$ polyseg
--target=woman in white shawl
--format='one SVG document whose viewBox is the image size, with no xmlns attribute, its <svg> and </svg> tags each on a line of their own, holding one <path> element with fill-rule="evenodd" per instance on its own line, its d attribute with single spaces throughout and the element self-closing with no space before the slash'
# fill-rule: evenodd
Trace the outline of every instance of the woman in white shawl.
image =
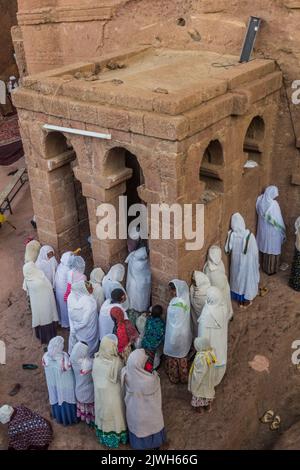
<svg viewBox="0 0 300 470">
<path fill-rule="evenodd" d="M 27 263 L 31 261 L 34 262 L 37 260 L 41 247 L 40 243 L 36 240 L 30 240 L 26 245 L 25 252 L 24 263 Z"/>
<path fill-rule="evenodd" d="M 51 246 L 45 245 L 40 249 L 40 250 L 36 263 L 37 268 L 43 271 L 45 275 L 49 280 L 53 288 L 54 288 L 55 280 L 55 276 L 58 264 L 55 258 L 54 251 L 54 250 Z"/>
<path fill-rule="evenodd" d="M 128 426 L 130 446 L 135 450 L 158 449 L 166 440 L 166 436 L 162 411 L 162 403 L 160 379 L 157 372 L 149 373 L 144 368 L 147 360 L 147 356 L 144 349 L 137 349 L 130 354 L 127 364 L 122 371 L 122 381 L 125 391 L 126 417 Z"/>
<path fill-rule="evenodd" d="M 137 250 L 130 253 L 125 262 L 128 263 L 128 267 L 126 289 L 129 301 L 129 308 L 142 313 L 148 311 L 150 305 L 151 287 L 151 271 L 147 251 L 145 247 L 142 247 Z"/>
<path fill-rule="evenodd" d="M 207 298 L 207 292 L 211 285 L 209 278 L 203 273 L 199 271 L 194 271 L 192 279 L 192 284 L 190 287 L 191 312 L 192 327 L 193 337 L 196 337 L 198 332 L 198 321 Z"/>
<path fill-rule="evenodd" d="M 291 274 L 289 282 L 290 287 L 291 287 L 296 291 L 300 291 L 300 217 L 298 217 L 295 223 L 295 234 L 296 236 L 295 251 Z"/>
<path fill-rule="evenodd" d="M 181 280 L 175 279 L 169 283 L 170 294 L 172 298 L 169 304 L 167 312 L 166 328 L 164 348 L 164 354 L 167 356 L 166 361 L 166 371 L 169 378 L 172 383 L 187 383 L 189 366 L 188 359 L 188 355 L 192 342 L 191 320 L 189 290 L 187 283 Z"/>
<path fill-rule="evenodd" d="M 69 319 L 68 315 L 67 302 L 63 299 L 67 288 L 68 280 L 68 276 L 71 266 L 74 254 L 70 251 L 63 254 L 62 256 L 56 272 L 55 279 L 54 287 L 57 306 L 60 323 L 62 328 L 69 328 Z"/>
<path fill-rule="evenodd" d="M 95 354 L 92 374 L 94 383 L 95 403 L 95 423 L 96 435 L 99 443 L 110 448 L 118 448 L 120 444 L 126 444 L 128 436 L 126 423 L 124 405 L 121 387 L 121 372 L 123 364 L 118 354 L 118 341 L 116 335 L 106 335 L 101 342 L 99 352 Z"/>
<path fill-rule="evenodd" d="M 190 370 L 189 375 L 188 389 L 192 394 L 192 399 L 191 404 L 194 409 L 201 414 L 205 411 L 211 412 L 212 408 L 212 403 L 215 396 L 215 366 L 217 362 L 216 356 L 207 338 L 201 338 L 197 337 L 194 342 L 194 346 L 197 352 Z"/>
<path fill-rule="evenodd" d="M 70 359 L 75 378 L 75 393 L 77 404 L 77 416 L 81 421 L 85 422 L 89 425 L 93 425 L 95 420 L 94 411 L 94 388 L 92 376 L 93 359 L 89 358 L 88 353 L 88 344 L 81 342 L 77 342 L 74 347 L 71 354 Z"/>
<path fill-rule="evenodd" d="M 117 264 L 112 266 L 108 272 L 104 277 L 102 281 L 102 285 L 104 292 L 106 300 L 111 299 L 111 295 L 112 291 L 118 288 L 123 290 L 126 296 L 126 299 L 122 305 L 125 310 L 128 310 L 129 304 L 128 298 L 125 290 L 121 283 L 123 282 L 125 275 L 125 267 L 121 264 Z"/>
<path fill-rule="evenodd" d="M 84 259 L 80 256 L 75 255 L 77 256 L 72 257 L 70 269 L 68 273 L 67 288 L 64 296 L 64 300 L 67 301 L 69 295 L 70 295 L 72 284 L 75 283 L 82 281 L 86 281 L 87 279 L 86 275 L 84 274 L 85 270 L 85 263 Z"/>
<path fill-rule="evenodd" d="M 275 186 L 269 186 L 262 195 L 257 198 L 256 208 L 258 216 L 257 241 L 259 251 L 262 253 L 262 268 L 266 273 L 270 275 L 274 274 L 278 271 L 280 263 L 280 258 L 282 246 L 286 236 L 286 231 L 280 207 L 278 203 L 275 199 L 279 196 L 278 188 Z"/>
<path fill-rule="evenodd" d="M 92 284 L 93 290 L 93 295 L 97 303 L 97 308 L 98 312 L 99 312 L 102 305 L 104 303 L 105 299 L 104 291 L 102 285 L 102 281 L 105 275 L 105 274 L 101 268 L 97 268 L 93 269 L 90 275 L 90 283 Z"/>
<path fill-rule="evenodd" d="M 222 260 L 222 249 L 218 246 L 214 245 L 209 248 L 207 261 L 204 267 L 204 272 L 208 277 L 212 286 L 217 287 L 222 293 L 225 304 L 226 302 L 228 319 L 231 320 L 233 316 L 233 311 L 231 298 L 230 287 L 226 274 L 224 264 Z"/>
<path fill-rule="evenodd" d="M 88 347 L 88 353 L 91 358 L 98 349 L 99 343 L 98 314 L 97 304 L 92 294 L 92 287 L 85 281 L 80 281 L 72 284 L 72 289 L 67 301 L 70 325 L 69 348 L 69 353 L 70 355 L 75 344 L 79 341 L 87 343 Z"/>
<path fill-rule="evenodd" d="M 207 293 L 207 300 L 200 317 L 198 321 L 198 338 L 206 338 L 216 354 L 217 359 L 217 363 L 215 366 L 215 385 L 218 385 L 222 380 L 226 372 L 228 340 L 228 321 L 226 308 L 224 305 L 222 294 L 220 290 L 215 287 L 211 287 Z"/>
<path fill-rule="evenodd" d="M 240 307 L 245 308 L 252 304 L 252 300 L 257 296 L 260 277 L 259 268 L 259 256 L 258 249 L 255 237 L 250 231 L 246 229 L 245 222 L 241 214 L 236 213 L 232 216 L 231 223 L 232 230 L 229 231 L 226 243 L 225 250 L 227 254 L 231 254 L 230 281 L 231 295 L 233 299 L 239 302 Z"/>
<path fill-rule="evenodd" d="M 52 338 L 56 336 L 56 330 L 58 319 L 57 309 L 52 286 L 50 282 L 42 271 L 38 269 L 33 261 L 32 261 L 25 264 L 23 268 L 24 280 L 23 287 L 30 299 L 30 303 L 32 315 L 32 326 L 35 330 L 36 337 L 40 340 L 42 344 L 47 344 Z"/>
<path fill-rule="evenodd" d="M 76 411 L 75 384 L 74 377 L 68 354 L 63 351 L 64 347 L 64 339 L 58 335 L 50 341 L 47 352 L 43 356 L 43 362 L 47 384 L 52 417 L 60 424 L 67 426 L 78 422 Z"/>
<path fill-rule="evenodd" d="M 101 341 L 103 337 L 109 334 L 112 334 L 114 329 L 115 325 L 114 321 L 111 316 L 111 310 L 115 307 L 119 307 L 122 311 L 124 315 L 124 319 L 128 321 L 128 316 L 123 306 L 125 302 L 123 299 L 126 294 L 124 289 L 117 288 L 113 290 L 111 294 L 111 298 L 107 299 L 102 305 L 100 309 L 99 318 L 99 336 Z"/>
</svg>

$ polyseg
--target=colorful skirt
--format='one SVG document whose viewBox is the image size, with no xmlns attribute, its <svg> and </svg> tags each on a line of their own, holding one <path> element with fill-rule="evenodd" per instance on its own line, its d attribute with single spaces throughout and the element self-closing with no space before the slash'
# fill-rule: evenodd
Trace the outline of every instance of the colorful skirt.
<svg viewBox="0 0 300 470">
<path fill-rule="evenodd" d="M 95 421 L 94 408 L 94 403 L 82 403 L 77 401 L 77 416 L 80 420 L 81 421 L 86 423 L 89 425 L 93 425 Z"/>
<path fill-rule="evenodd" d="M 76 404 L 72 404 L 64 402 L 60 405 L 56 404 L 51 406 L 51 414 L 53 418 L 58 422 L 56 423 L 62 424 L 65 426 L 71 425 L 77 423 L 78 423 L 77 413 L 77 409 Z"/>
<path fill-rule="evenodd" d="M 146 437 L 140 438 L 138 437 L 134 434 L 129 431 L 129 442 L 132 449 L 139 450 L 153 449 L 157 449 L 161 446 L 166 442 L 166 433 L 164 428 L 159 432 L 154 434 Z"/>
<path fill-rule="evenodd" d="M 43 344 L 48 344 L 52 338 L 56 337 L 57 335 L 57 322 L 53 322 L 47 325 L 34 327 L 36 328 L 35 329 L 36 338 L 40 340 L 42 345 Z"/>
<path fill-rule="evenodd" d="M 187 357 L 181 358 L 177 358 L 166 356 L 165 369 L 170 381 L 175 384 L 180 383 L 184 384 L 188 383 L 189 369 L 189 362 Z"/>
<path fill-rule="evenodd" d="M 193 395 L 192 398 L 191 403 L 192 407 L 197 408 L 202 407 L 206 407 L 210 405 L 213 401 L 213 399 L 210 399 L 201 397 L 197 397 Z"/>
<path fill-rule="evenodd" d="M 265 273 L 269 275 L 273 275 L 279 271 L 280 261 L 280 255 L 274 255 L 262 253 L 262 268 Z"/>
<path fill-rule="evenodd" d="M 291 274 L 289 282 L 289 286 L 295 290 L 296 291 L 300 291 L 300 251 L 298 251 L 295 247 L 295 252 L 292 267 Z"/>
<path fill-rule="evenodd" d="M 100 444 L 105 446 L 111 449 L 118 448 L 120 444 L 122 444 L 126 445 L 128 441 L 128 435 L 127 431 L 122 431 L 121 433 L 117 433 L 113 431 L 109 432 L 104 432 L 101 430 L 95 425 L 96 432 L 96 436 Z"/>
</svg>

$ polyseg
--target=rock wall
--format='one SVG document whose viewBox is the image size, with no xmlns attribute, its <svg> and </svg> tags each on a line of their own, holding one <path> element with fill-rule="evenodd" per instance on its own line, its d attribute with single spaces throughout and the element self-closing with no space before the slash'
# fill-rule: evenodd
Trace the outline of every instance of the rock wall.
<svg viewBox="0 0 300 470">
<path fill-rule="evenodd" d="M 206 49 L 221 53 L 240 54 L 249 15 L 260 16 L 264 20 L 255 46 L 254 57 L 275 59 L 284 76 L 284 86 L 281 92 L 280 111 L 274 131 L 275 136 L 271 170 L 270 182 L 279 186 L 281 194 L 280 201 L 288 228 L 288 239 L 283 257 L 290 263 L 293 250 L 294 238 L 293 221 L 300 213 L 300 161 L 296 141 L 300 133 L 300 106 L 294 106 L 291 101 L 291 87 L 292 81 L 300 78 L 300 64 L 299 60 L 300 40 L 299 26 L 300 14 L 300 1 L 296 0 L 125 0 L 107 0 L 103 1 L 89 0 L 19 0 L 18 20 L 23 39 L 26 62 L 29 75 L 62 65 L 89 60 L 107 52 L 118 51 L 126 47 L 152 45 L 156 47 L 164 47 L 188 49 Z M 229 64 L 219 63 L 221 67 Z"/>
</svg>

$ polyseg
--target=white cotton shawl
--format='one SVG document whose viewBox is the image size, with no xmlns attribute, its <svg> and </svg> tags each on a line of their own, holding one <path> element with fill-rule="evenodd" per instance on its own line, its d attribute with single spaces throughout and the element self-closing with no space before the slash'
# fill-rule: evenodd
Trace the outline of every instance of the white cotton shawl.
<svg viewBox="0 0 300 470">
<path fill-rule="evenodd" d="M 32 261 L 32 262 L 36 262 L 37 259 L 40 251 L 41 247 L 40 243 L 36 240 L 31 240 L 30 242 L 26 244 L 25 253 L 25 257 L 24 262 L 26 263 Z"/>
<path fill-rule="evenodd" d="M 48 325 L 54 322 L 58 321 L 58 316 L 56 304 L 52 286 L 43 272 L 36 267 L 34 262 L 30 261 L 23 266 L 24 282 L 23 287 L 29 295 L 32 315 L 32 327 Z"/>
<path fill-rule="evenodd" d="M 176 279 L 171 281 L 175 285 L 176 291 L 176 296 L 170 301 L 167 312 L 166 330 L 164 348 L 164 354 L 171 357 L 182 358 L 187 355 L 190 349 L 192 341 L 192 339 L 190 305 L 189 290 L 187 283 L 181 280 Z"/>
<path fill-rule="evenodd" d="M 117 346 L 118 342 L 116 335 L 108 335 L 103 338 L 101 342 L 99 352 L 95 354 L 92 375 L 94 383 L 95 403 L 95 423 L 98 429 L 104 432 L 113 432 L 120 433 L 126 431 L 126 425 L 124 403 L 121 385 L 120 376 L 123 364 L 118 354 Z"/>
<path fill-rule="evenodd" d="M 150 305 L 151 287 L 151 271 L 147 251 L 145 247 L 139 249 L 130 253 L 125 262 L 128 263 L 128 267 L 126 287 L 129 303 L 129 308 L 133 309 L 139 312 L 143 312 L 148 311 Z"/>
<path fill-rule="evenodd" d="M 90 275 L 90 281 L 93 287 L 93 295 L 97 303 L 97 309 L 99 313 L 101 307 L 105 300 L 105 296 L 103 287 L 102 286 L 102 281 L 105 275 L 105 274 L 101 268 L 94 268 Z"/>
<path fill-rule="evenodd" d="M 51 246 L 45 245 L 40 250 L 36 263 L 37 268 L 43 271 L 45 275 L 49 280 L 53 288 L 54 288 L 55 282 L 55 276 L 58 264 L 54 256 L 49 259 L 47 255 L 49 254 L 47 253 L 53 252 L 54 254 L 54 250 Z"/>
<path fill-rule="evenodd" d="M 193 336 L 197 336 L 198 324 L 198 319 L 201 314 L 203 308 L 205 304 L 207 297 L 207 292 L 211 284 L 209 278 L 203 273 L 199 271 L 194 271 L 193 276 L 195 283 L 190 286 L 191 313 L 192 324 L 193 328 Z"/>
<path fill-rule="evenodd" d="M 55 278 L 55 282 L 54 286 L 56 299 L 60 322 L 63 328 L 69 328 L 69 322 L 67 306 L 67 302 L 63 299 L 67 288 L 69 271 L 70 271 L 72 260 L 75 255 L 71 252 L 67 252 L 62 255 L 61 260 L 56 272 Z"/>
<path fill-rule="evenodd" d="M 79 342 L 74 345 L 70 358 L 75 378 L 75 385 L 76 383 L 75 391 L 76 399 L 81 403 L 94 403 L 94 389 L 92 375 L 93 360 L 88 356 L 88 345 Z"/>
<path fill-rule="evenodd" d="M 231 253 L 230 280 L 230 285 L 231 291 L 237 294 L 245 296 L 245 299 L 251 301 L 257 296 L 260 277 L 259 268 L 259 256 L 258 249 L 255 237 L 246 229 L 243 217 L 238 213 L 233 215 L 231 223 L 232 229 L 229 233 L 228 236 L 225 249 L 227 253 Z M 245 254 L 246 247 L 247 249 Z"/>
<path fill-rule="evenodd" d="M 230 286 L 226 275 L 225 270 L 224 264 L 222 260 L 222 249 L 218 246 L 214 245 L 209 248 L 208 254 L 208 258 L 207 262 L 204 267 L 204 272 L 208 277 L 212 286 L 217 287 L 222 293 L 224 301 L 227 307 L 227 311 L 228 319 L 231 319 L 233 315 L 233 310 L 231 298 Z"/>
<path fill-rule="evenodd" d="M 114 265 L 104 277 L 102 283 L 102 285 L 106 299 L 111 299 L 111 295 L 112 291 L 119 288 L 124 292 L 127 297 L 125 301 L 122 305 L 125 310 L 128 310 L 129 306 L 129 303 L 126 291 L 125 290 L 121 283 L 123 281 L 125 274 L 125 267 L 121 264 Z"/>
<path fill-rule="evenodd" d="M 258 222 L 257 235 L 256 237 L 259 250 L 263 253 L 274 255 L 280 255 L 281 253 L 282 245 L 285 239 L 285 233 L 286 231 L 280 207 L 277 201 L 274 200 L 279 194 L 277 186 L 269 186 L 265 191 L 263 195 L 259 196 L 257 200 L 256 207 L 258 215 Z"/>
<path fill-rule="evenodd" d="M 118 307 L 123 311 L 125 320 L 128 320 L 128 316 L 125 310 L 121 304 L 115 304 L 117 303 L 112 304 L 110 299 L 107 299 L 102 305 L 100 310 L 99 319 L 99 331 L 100 341 L 101 341 L 103 337 L 113 333 L 114 327 L 115 325 L 113 320 L 110 314 L 111 309 L 115 307 Z"/>
<path fill-rule="evenodd" d="M 122 371 L 122 382 L 125 388 L 126 417 L 129 430 L 138 437 L 143 438 L 161 432 L 164 427 L 164 421 L 162 411 L 162 404 L 160 379 L 156 371 L 150 373 L 144 370 L 147 357 L 144 349 L 137 349 L 131 353 L 128 359 L 127 364 Z"/>
<path fill-rule="evenodd" d="M 89 356 L 92 357 L 94 353 L 98 350 L 99 340 L 98 317 L 97 306 L 96 299 L 87 291 L 84 280 L 72 285 L 72 289 L 67 301 L 70 326 L 69 351 L 70 355 L 76 341 L 86 342 L 89 347 Z"/>
<path fill-rule="evenodd" d="M 215 354 L 206 338 L 195 338 L 194 345 L 197 352 L 191 368 L 190 370 L 188 384 L 188 389 L 196 398 L 202 398 L 213 399 L 215 395 L 215 369 L 214 364 L 215 358 Z"/>
</svg>

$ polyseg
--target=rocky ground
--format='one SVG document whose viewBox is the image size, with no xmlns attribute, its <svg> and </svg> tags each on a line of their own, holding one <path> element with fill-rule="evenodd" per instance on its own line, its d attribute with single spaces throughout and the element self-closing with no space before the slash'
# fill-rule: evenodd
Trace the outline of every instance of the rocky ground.
<svg viewBox="0 0 300 470">
<path fill-rule="evenodd" d="M 230 326 L 229 356 L 227 373 L 223 382 L 217 389 L 215 405 L 211 414 L 200 417 L 191 410 L 190 397 L 186 386 L 170 384 L 162 369 L 161 373 L 164 415 L 169 449 L 294 449 L 299 448 L 300 412 L 299 390 L 300 384 L 300 372 L 291 362 L 291 343 L 300 337 L 300 295 L 287 287 L 288 271 L 262 280 L 269 286 L 269 294 L 263 298 L 258 298 L 252 308 L 243 312 L 236 308 L 234 319 Z M 32 334 L 30 314 L 22 287 L 22 267 L 25 238 L 35 233 L 30 224 L 32 209 L 28 184 L 18 195 L 13 206 L 14 214 L 8 219 L 17 226 L 16 232 L 6 224 L 0 230 L 1 287 L 0 294 L 0 338 L 7 344 L 7 364 L 0 367 L 0 404 L 7 403 L 14 405 L 22 403 L 49 419 L 49 408 L 47 392 L 41 360 L 43 351 L 39 343 Z M 83 424 L 65 428 L 54 423 L 54 438 L 51 449 L 100 449 L 93 432 Z M 281 416 L 282 424 L 279 431 L 273 432 L 259 421 L 260 416 L 270 407 Z M 259 372 L 249 365 L 256 355 L 264 356 L 270 363 L 269 370 Z M 0 167 L 0 187 L 4 187 L 9 178 L 7 174 L 11 167 Z M 0 449 L 6 448 L 6 427 L 0 426 Z M 16 383 L 20 383 L 22 388 L 13 399 L 7 395 Z M 22 363 L 35 363 L 40 366 L 37 371 L 23 370 Z M 20 161 L 12 167 L 18 169 L 24 162 Z"/>
</svg>

